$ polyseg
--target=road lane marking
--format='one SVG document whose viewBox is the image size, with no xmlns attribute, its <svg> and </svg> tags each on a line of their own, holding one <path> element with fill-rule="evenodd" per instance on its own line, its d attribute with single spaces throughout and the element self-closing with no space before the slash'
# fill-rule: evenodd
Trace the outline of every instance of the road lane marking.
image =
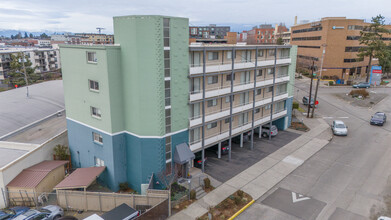
<svg viewBox="0 0 391 220">
<path fill-rule="evenodd" d="M 306 197 L 300 194 L 293 192 L 292 193 L 292 199 L 293 203 L 294 203 L 310 199 L 309 197 Z"/>
</svg>

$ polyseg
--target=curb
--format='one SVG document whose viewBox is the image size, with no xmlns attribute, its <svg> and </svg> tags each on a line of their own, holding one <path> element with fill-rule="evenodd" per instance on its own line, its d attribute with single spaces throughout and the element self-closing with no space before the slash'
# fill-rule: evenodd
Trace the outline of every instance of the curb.
<svg viewBox="0 0 391 220">
<path fill-rule="evenodd" d="M 241 209 L 228 219 L 229 220 L 233 220 L 235 218 L 245 210 L 252 205 L 255 201 L 256 200 L 253 200 L 251 201 Z"/>
</svg>

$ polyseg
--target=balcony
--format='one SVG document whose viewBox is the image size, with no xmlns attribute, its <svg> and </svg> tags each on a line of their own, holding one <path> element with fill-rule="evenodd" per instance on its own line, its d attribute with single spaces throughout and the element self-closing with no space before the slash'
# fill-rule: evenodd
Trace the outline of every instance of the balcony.
<svg viewBox="0 0 391 220">
<path fill-rule="evenodd" d="M 230 86 L 222 86 L 208 90 L 205 91 L 205 98 L 208 98 L 221 96 L 225 95 L 230 94 L 231 90 Z M 254 88 L 254 84 L 255 83 L 252 82 L 245 84 L 240 84 L 234 85 L 233 90 L 233 92 L 237 92 L 249 90 Z M 193 102 L 198 100 L 202 100 L 203 97 L 202 90 L 200 90 L 195 93 L 190 94 L 190 102 Z M 269 79 L 265 80 L 259 81 L 256 82 L 256 86 L 257 88 L 262 87 L 273 84 L 273 79 Z M 275 82 L 276 83 L 286 82 L 290 79 L 289 75 L 281 75 L 276 77 Z"/>
<path fill-rule="evenodd" d="M 230 108 L 224 108 L 226 109 L 221 109 L 215 112 L 210 112 L 206 115 L 205 116 L 205 123 L 207 123 L 218 119 L 221 118 L 229 116 L 230 112 Z M 252 109 L 253 105 L 252 101 L 249 103 L 244 105 L 240 105 L 234 106 L 233 105 L 232 114 L 234 114 L 248 110 Z M 190 118 L 189 123 L 189 127 L 194 127 L 202 124 L 202 117 L 201 115 L 196 118 Z M 255 107 L 258 107 L 271 103 L 272 99 L 270 98 L 265 98 L 265 99 L 258 101 L 255 102 Z M 286 92 L 281 94 L 275 95 L 274 100 L 274 102 L 288 98 L 288 92 L 287 94 Z"/>
<path fill-rule="evenodd" d="M 219 72 L 223 72 L 227 71 L 232 70 L 232 62 L 230 61 L 220 62 L 222 61 L 212 61 L 206 63 L 206 73 Z M 234 69 L 242 69 L 255 68 L 255 59 L 250 59 L 252 60 L 244 61 L 236 61 L 234 64 Z M 191 64 L 190 67 L 190 75 L 202 74 L 203 72 L 203 65 L 202 63 L 198 65 Z M 274 57 L 273 57 L 266 59 L 262 58 L 258 59 L 257 67 L 258 66 L 270 66 L 274 65 Z M 290 64 L 291 62 L 291 58 L 289 57 L 280 57 L 276 60 L 277 65 L 286 64 Z"/>
<path fill-rule="evenodd" d="M 226 139 L 229 138 L 229 131 L 224 131 L 219 133 L 218 133 L 205 137 L 205 146 L 211 145 L 218 142 Z M 252 123 L 251 121 L 241 126 L 236 127 L 232 129 L 232 137 L 233 137 L 252 128 Z M 201 139 L 190 143 L 190 148 L 193 152 L 196 151 L 200 150 L 202 147 Z M 266 123 L 270 121 L 270 115 L 254 121 L 254 127 L 259 126 Z M 277 112 L 273 114 L 272 120 L 277 119 L 281 117 L 286 116 L 287 112 L 288 111 L 284 109 L 284 110 L 275 111 Z"/>
</svg>

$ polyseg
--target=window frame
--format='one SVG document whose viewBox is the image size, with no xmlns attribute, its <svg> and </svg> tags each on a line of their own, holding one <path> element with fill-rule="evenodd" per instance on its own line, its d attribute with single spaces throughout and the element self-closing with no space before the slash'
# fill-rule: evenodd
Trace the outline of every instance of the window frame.
<svg viewBox="0 0 391 220">
<path fill-rule="evenodd" d="M 89 89 L 90 91 L 99 92 L 100 90 L 99 86 L 99 82 L 98 81 L 89 79 L 88 81 L 89 83 Z M 95 88 L 91 88 L 91 83 L 93 83 L 93 87 Z M 97 84 L 97 88 L 96 90 L 96 86 Z"/>
<path fill-rule="evenodd" d="M 87 63 L 93 64 L 97 64 L 98 60 L 97 57 L 97 53 L 93 51 L 86 51 L 86 55 Z M 89 60 L 90 56 L 88 55 L 93 54 L 94 54 L 94 57 L 92 58 L 95 58 L 91 61 Z"/>
<path fill-rule="evenodd" d="M 95 106 L 90 106 L 91 116 L 95 118 L 101 119 L 101 115 L 102 115 L 100 108 L 94 107 Z M 95 114 L 93 113 L 95 112 Z M 94 110 L 95 108 L 95 111 Z"/>
</svg>

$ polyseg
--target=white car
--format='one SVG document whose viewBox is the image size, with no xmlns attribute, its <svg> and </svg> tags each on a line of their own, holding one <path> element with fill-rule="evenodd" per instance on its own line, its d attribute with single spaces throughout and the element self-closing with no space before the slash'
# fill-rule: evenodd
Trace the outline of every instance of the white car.
<svg viewBox="0 0 391 220">
<path fill-rule="evenodd" d="M 380 220 L 391 220 L 391 218 L 389 217 L 381 216 L 377 219 Z"/>
<path fill-rule="evenodd" d="M 347 127 L 348 128 L 344 123 L 344 122 L 339 120 L 335 120 L 331 126 L 331 128 L 333 132 L 334 136 L 335 135 L 347 136 L 348 132 L 348 131 Z"/>
</svg>

